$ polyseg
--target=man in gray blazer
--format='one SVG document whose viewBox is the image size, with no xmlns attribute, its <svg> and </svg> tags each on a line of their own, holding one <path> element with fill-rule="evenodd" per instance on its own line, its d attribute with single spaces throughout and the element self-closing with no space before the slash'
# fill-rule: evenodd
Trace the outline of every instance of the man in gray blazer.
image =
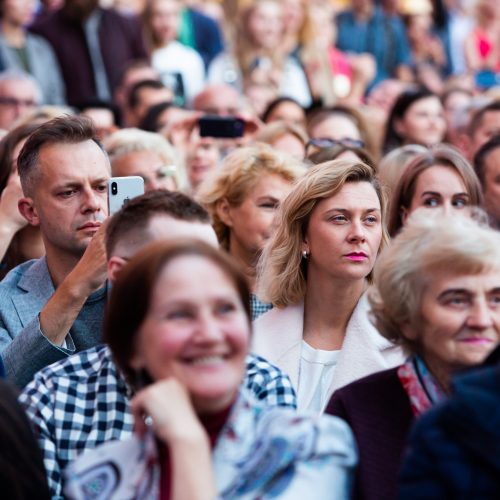
<svg viewBox="0 0 500 500">
<path fill-rule="evenodd" d="M 27 140 L 18 158 L 18 167 L 24 196 L 19 202 L 19 209 L 30 225 L 40 228 L 47 255 L 40 259 L 26 262 L 13 269 L 0 284 L 0 351 L 8 377 L 20 386 L 27 385 L 36 371 L 47 365 L 79 351 L 97 345 L 101 338 L 101 325 L 106 297 L 106 264 L 103 222 L 107 215 L 107 182 L 110 176 L 110 166 L 107 156 L 95 137 L 95 130 L 90 120 L 82 117 L 64 117 L 54 119 L 39 127 Z"/>
</svg>

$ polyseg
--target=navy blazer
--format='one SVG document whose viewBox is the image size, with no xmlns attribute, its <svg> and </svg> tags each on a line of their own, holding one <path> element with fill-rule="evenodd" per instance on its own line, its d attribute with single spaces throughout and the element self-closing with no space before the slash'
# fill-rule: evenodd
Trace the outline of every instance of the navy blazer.
<svg viewBox="0 0 500 500">
<path fill-rule="evenodd" d="M 401 472 L 399 498 L 403 500 L 440 500 L 446 498 L 457 500 L 482 499 L 500 499 L 500 368 L 499 359 L 500 351 L 497 347 L 496 354 L 488 359 L 488 363 L 497 363 L 492 366 L 475 367 L 453 380 L 453 396 L 430 410 L 417 421 L 409 439 L 408 448 Z"/>
</svg>

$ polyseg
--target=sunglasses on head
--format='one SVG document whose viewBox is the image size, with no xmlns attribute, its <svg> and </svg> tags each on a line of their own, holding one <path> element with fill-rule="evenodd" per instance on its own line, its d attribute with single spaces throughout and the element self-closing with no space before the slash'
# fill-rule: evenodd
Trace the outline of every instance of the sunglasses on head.
<svg viewBox="0 0 500 500">
<path fill-rule="evenodd" d="M 310 139 L 306 145 L 306 149 L 312 146 L 320 149 L 324 149 L 329 148 L 339 145 L 354 148 L 365 148 L 365 143 L 361 140 L 349 138 L 345 138 L 338 140 L 327 138 L 317 138 L 315 139 Z"/>
</svg>

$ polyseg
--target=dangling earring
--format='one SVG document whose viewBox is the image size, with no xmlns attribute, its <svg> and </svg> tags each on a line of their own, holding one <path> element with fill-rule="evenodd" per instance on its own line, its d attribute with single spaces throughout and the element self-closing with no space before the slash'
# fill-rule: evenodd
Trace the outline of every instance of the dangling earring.
<svg viewBox="0 0 500 500">
<path fill-rule="evenodd" d="M 303 250 L 302 253 L 302 257 L 307 260 L 308 259 L 310 254 L 307 250 Z"/>
</svg>

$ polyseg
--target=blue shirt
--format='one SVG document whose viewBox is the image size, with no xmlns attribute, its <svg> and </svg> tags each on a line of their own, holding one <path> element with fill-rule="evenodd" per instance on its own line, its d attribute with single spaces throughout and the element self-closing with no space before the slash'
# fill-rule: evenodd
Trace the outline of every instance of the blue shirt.
<svg viewBox="0 0 500 500">
<path fill-rule="evenodd" d="M 337 48 L 343 52 L 360 53 L 370 53 L 375 57 L 377 68 L 376 76 L 372 82 L 371 86 L 385 79 L 395 77 L 395 70 L 399 65 L 411 65 L 411 55 L 404 25 L 399 17 L 386 15 L 379 7 L 375 7 L 371 19 L 360 21 L 356 19 L 354 12 L 350 10 L 340 13 L 337 17 Z"/>
</svg>

